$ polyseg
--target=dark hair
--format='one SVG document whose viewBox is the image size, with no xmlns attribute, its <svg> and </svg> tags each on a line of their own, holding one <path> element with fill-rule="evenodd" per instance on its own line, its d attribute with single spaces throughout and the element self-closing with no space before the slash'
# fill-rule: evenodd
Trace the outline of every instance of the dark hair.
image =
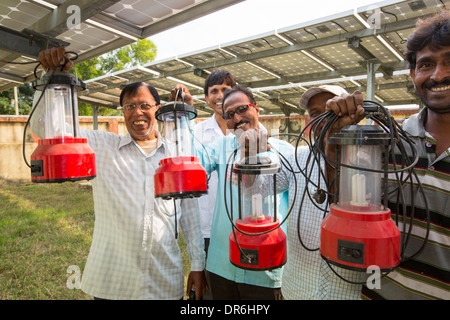
<svg viewBox="0 0 450 320">
<path fill-rule="evenodd" d="M 408 61 L 410 70 L 416 68 L 416 56 L 417 52 L 428 46 L 430 50 L 434 51 L 438 50 L 442 47 L 449 46 L 450 42 L 450 10 L 445 10 L 427 19 L 419 19 L 416 24 L 416 30 L 408 37 L 407 43 L 406 60 Z"/>
<path fill-rule="evenodd" d="M 226 99 L 232 94 L 237 92 L 241 92 L 245 94 L 248 98 L 251 104 L 256 104 L 256 101 L 252 93 L 249 89 L 245 87 L 240 85 L 236 85 L 230 89 L 226 90 L 222 99 L 222 109 L 224 112 L 224 107 Z"/>
<path fill-rule="evenodd" d="M 160 98 L 158 93 L 156 89 L 152 86 L 147 83 L 143 82 L 136 82 L 134 83 L 128 84 L 128 85 L 124 87 L 120 95 L 120 106 L 122 106 L 123 100 L 126 94 L 127 95 L 134 95 L 140 87 L 144 87 L 148 88 L 149 91 L 153 97 L 157 105 L 161 104 L 160 103 Z"/>
<path fill-rule="evenodd" d="M 226 83 L 225 84 L 231 86 L 229 87 L 233 87 L 236 85 L 236 81 L 234 77 L 231 74 L 231 73 L 225 70 L 216 70 L 209 74 L 205 81 L 204 90 L 205 97 L 206 96 L 208 96 L 208 88 L 218 84 Z"/>
</svg>

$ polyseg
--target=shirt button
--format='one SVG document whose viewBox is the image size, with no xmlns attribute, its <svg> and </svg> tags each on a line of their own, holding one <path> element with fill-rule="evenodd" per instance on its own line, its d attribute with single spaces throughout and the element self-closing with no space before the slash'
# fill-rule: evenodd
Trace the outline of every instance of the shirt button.
<svg viewBox="0 0 450 320">
<path fill-rule="evenodd" d="M 429 169 L 430 171 L 434 171 L 435 167 L 434 169 L 434 166 L 430 166 Z"/>
</svg>

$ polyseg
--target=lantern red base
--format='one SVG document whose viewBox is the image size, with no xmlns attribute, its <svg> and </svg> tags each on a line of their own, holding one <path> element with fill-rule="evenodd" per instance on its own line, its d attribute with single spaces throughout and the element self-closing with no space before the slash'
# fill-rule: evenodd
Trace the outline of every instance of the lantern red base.
<svg viewBox="0 0 450 320">
<path fill-rule="evenodd" d="M 266 217 L 261 220 L 251 220 L 251 217 L 246 217 L 244 221 L 239 218 L 236 222 L 236 228 L 231 233 L 229 237 L 229 254 L 231 263 L 237 267 L 252 270 L 269 270 L 281 267 L 287 262 L 286 240 L 286 235 L 283 230 L 279 227 L 279 221 L 273 222 L 273 218 Z M 259 233 L 269 231 L 269 232 L 259 235 Z"/>
<path fill-rule="evenodd" d="M 43 183 L 49 183 L 70 181 L 87 180 L 93 179 L 96 175 L 95 158 L 95 153 L 87 143 L 87 139 L 83 138 L 65 137 L 58 137 L 50 139 L 42 139 L 38 141 L 38 146 L 31 156 L 31 170 L 32 182 Z"/>
<path fill-rule="evenodd" d="M 369 266 L 378 266 L 381 271 L 389 271 L 399 265 L 400 261 L 400 232 L 390 216 L 390 210 L 374 212 L 365 212 L 347 211 L 335 205 L 331 205 L 329 214 L 324 219 L 321 226 L 321 240 L 320 251 L 323 258 L 327 261 L 335 265 L 348 269 L 365 272 Z"/>
<path fill-rule="evenodd" d="M 194 157 L 180 157 L 167 158 L 160 161 L 159 166 L 154 176 L 155 192 L 155 197 L 160 197 L 164 199 L 177 198 L 191 198 L 200 196 L 207 193 L 207 178 L 206 171 L 200 163 L 198 158 Z"/>
</svg>

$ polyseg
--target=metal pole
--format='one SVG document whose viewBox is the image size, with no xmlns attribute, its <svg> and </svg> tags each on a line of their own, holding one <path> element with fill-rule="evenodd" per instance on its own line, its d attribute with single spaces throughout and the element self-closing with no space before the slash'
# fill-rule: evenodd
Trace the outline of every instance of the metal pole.
<svg viewBox="0 0 450 320">
<path fill-rule="evenodd" d="M 78 113 L 77 94 L 77 89 L 75 85 L 71 85 L 70 87 L 71 91 L 72 106 L 72 110 L 73 130 L 73 136 L 75 137 L 79 137 L 78 122 Z"/>
<path fill-rule="evenodd" d="M 17 87 L 14 87 L 14 101 L 15 111 L 15 115 L 19 115 L 18 102 L 19 104 L 18 95 L 18 91 Z"/>
<path fill-rule="evenodd" d="M 376 75 L 376 70 L 379 68 L 380 64 L 370 60 L 367 60 L 367 100 L 371 100 L 374 101 L 375 99 L 375 95 Z M 369 119 L 366 119 L 366 124 L 370 125 L 373 124 L 373 120 Z"/>
<path fill-rule="evenodd" d="M 98 108 L 99 110 L 98 106 L 94 105 L 93 107 L 92 105 L 93 117 L 93 128 L 94 130 L 98 130 Z"/>
</svg>

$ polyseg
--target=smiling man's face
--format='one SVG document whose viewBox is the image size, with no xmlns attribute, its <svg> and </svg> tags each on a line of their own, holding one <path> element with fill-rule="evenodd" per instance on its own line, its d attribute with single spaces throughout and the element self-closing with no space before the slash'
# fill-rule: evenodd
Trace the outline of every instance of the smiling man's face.
<svg viewBox="0 0 450 320">
<path fill-rule="evenodd" d="M 131 111 L 124 111 L 124 117 L 126 126 L 129 133 L 136 141 L 151 140 L 156 138 L 154 129 L 156 128 L 156 122 L 155 113 L 160 106 L 156 106 L 155 100 L 149 90 L 144 86 L 140 86 L 137 90 L 136 94 L 128 94 L 124 96 L 122 105 L 127 105 L 134 104 L 136 107 Z M 146 111 L 142 111 L 138 106 L 144 103 L 154 106 Z"/>
<path fill-rule="evenodd" d="M 224 82 L 221 84 L 217 84 L 212 86 L 208 88 L 208 95 L 205 96 L 205 99 L 214 112 L 219 115 L 222 116 L 222 101 L 224 93 L 224 91 L 231 88 L 232 87 Z"/>
<path fill-rule="evenodd" d="M 252 129 L 259 128 L 258 115 L 259 117 L 259 106 L 251 104 L 248 97 L 242 92 L 236 91 L 227 98 L 223 107 L 224 115 L 231 114 L 230 118 L 226 120 L 227 128 L 231 130 L 236 134 L 240 131 L 246 131 Z"/>
<path fill-rule="evenodd" d="M 416 59 L 416 67 L 410 71 L 410 74 L 415 86 L 416 93 L 427 107 L 431 110 L 437 113 L 446 113 L 450 112 L 450 46 L 446 46 L 436 51 L 431 51 L 428 46 L 417 52 Z"/>
</svg>

